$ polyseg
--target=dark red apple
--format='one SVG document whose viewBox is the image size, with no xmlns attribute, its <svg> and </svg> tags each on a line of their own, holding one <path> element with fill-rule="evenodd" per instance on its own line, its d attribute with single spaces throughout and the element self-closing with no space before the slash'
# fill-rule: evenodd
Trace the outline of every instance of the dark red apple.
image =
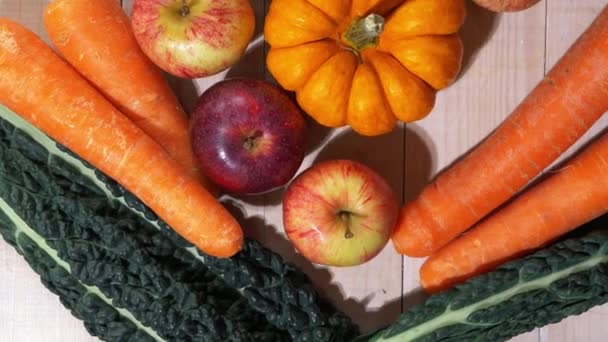
<svg viewBox="0 0 608 342">
<path fill-rule="evenodd" d="M 227 191 L 238 194 L 259 194 L 275 189 L 284 185 L 294 176 L 302 162 L 305 150 L 305 122 L 301 111 L 281 89 L 269 82 L 245 79 L 232 79 L 217 83 L 202 94 L 191 117 L 191 136 L 195 155 L 205 174 L 213 181 Z"/>
</svg>

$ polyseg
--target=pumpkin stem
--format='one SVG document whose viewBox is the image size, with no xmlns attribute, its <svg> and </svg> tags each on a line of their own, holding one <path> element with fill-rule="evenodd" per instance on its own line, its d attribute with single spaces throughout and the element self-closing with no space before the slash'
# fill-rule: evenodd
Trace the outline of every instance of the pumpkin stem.
<svg viewBox="0 0 608 342">
<path fill-rule="evenodd" d="M 349 47 L 356 51 L 361 51 L 366 48 L 378 46 L 378 38 L 382 33 L 384 28 L 385 20 L 382 16 L 373 13 L 365 17 L 358 19 L 352 22 L 347 29 L 342 35 L 343 42 Z"/>
</svg>

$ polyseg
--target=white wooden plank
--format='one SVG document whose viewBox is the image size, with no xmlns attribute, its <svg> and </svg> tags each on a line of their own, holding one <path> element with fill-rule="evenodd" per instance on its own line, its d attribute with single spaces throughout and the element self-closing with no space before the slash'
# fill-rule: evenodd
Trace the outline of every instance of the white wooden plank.
<svg viewBox="0 0 608 342">
<path fill-rule="evenodd" d="M 50 0 L 0 0 L 0 16 L 5 16 L 22 24 L 41 36 L 46 41 L 48 41 L 42 21 L 43 9 Z"/>
<path fill-rule="evenodd" d="M 536 6 L 524 12 L 500 15 L 493 14 L 468 2 L 468 17 L 462 32 L 465 49 L 464 69 L 460 79 L 452 86 L 439 94 L 436 107 L 432 114 L 423 121 L 410 125 L 407 131 L 405 165 L 405 192 L 408 199 L 415 197 L 426 183 L 439 172 L 482 140 L 503 121 L 543 76 L 544 58 L 544 34 L 545 10 L 544 6 Z M 420 301 L 418 270 L 423 260 L 405 258 L 404 267 L 404 275 L 405 309 Z M 526 342 L 538 341 L 538 330 L 516 338 L 515 341 Z"/>
<path fill-rule="evenodd" d="M 97 340 L 89 335 L 81 322 L 72 316 L 69 311 L 62 306 L 58 298 L 43 286 L 38 275 L 32 270 L 23 258 L 15 250 L 2 240 L 0 244 L 0 261 L 3 266 L 0 272 L 0 311 L 0 342 L 36 341 L 63 342 L 84 342 Z"/>
<path fill-rule="evenodd" d="M 552 67 L 571 45 L 589 25 L 606 4 L 604 0 L 585 0 L 581 1 L 569 0 L 562 1 L 547 1 L 547 68 Z M 608 326 L 604 323 L 608 314 L 608 305 L 597 307 L 578 317 L 571 317 L 561 323 L 544 328 L 541 333 L 541 342 L 568 342 L 572 341 L 591 342 L 604 342 L 608 333 Z M 608 126 L 608 117 L 604 115 L 585 136 L 562 157 L 560 161 L 573 155 L 578 152 L 583 144 L 591 140 Z"/>
</svg>

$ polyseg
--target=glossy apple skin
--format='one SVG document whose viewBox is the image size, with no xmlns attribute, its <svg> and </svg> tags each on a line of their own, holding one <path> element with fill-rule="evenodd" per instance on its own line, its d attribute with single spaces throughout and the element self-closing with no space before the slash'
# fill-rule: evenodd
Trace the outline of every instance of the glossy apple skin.
<svg viewBox="0 0 608 342">
<path fill-rule="evenodd" d="M 335 160 L 320 163 L 305 171 L 292 182 L 287 190 L 283 200 L 283 217 L 286 233 L 298 251 L 309 260 L 317 264 L 342 267 L 362 264 L 374 258 L 387 244 L 396 221 L 399 209 L 396 195 L 382 177 L 369 168 L 357 162 L 346 160 Z M 346 220 L 342 215 L 344 212 L 351 213 Z"/>
<path fill-rule="evenodd" d="M 143 51 L 155 64 L 170 74 L 184 78 L 195 78 L 213 75 L 235 64 L 243 54 L 254 34 L 255 22 L 254 13 L 249 0 L 135 0 L 132 10 L 131 19 L 135 37 Z M 186 2 L 188 10 L 183 10 Z"/>
<path fill-rule="evenodd" d="M 305 153 L 305 123 L 302 112 L 283 91 L 269 82 L 254 80 L 234 79 L 220 82 L 208 89 L 200 98 L 191 118 L 191 137 L 195 155 L 204 173 L 214 182 L 229 192 L 240 194 L 257 194 L 269 191 L 285 185 L 294 176 L 301 164 Z"/>
</svg>

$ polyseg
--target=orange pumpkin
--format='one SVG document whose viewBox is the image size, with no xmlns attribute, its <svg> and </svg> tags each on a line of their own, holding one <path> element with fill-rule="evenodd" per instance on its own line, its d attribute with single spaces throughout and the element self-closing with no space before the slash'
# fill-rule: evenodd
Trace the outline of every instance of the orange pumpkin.
<svg viewBox="0 0 608 342">
<path fill-rule="evenodd" d="M 371 136 L 392 132 L 398 120 L 411 123 L 428 115 L 434 106 L 436 92 L 452 84 L 460 70 L 463 48 L 458 32 L 465 19 L 465 0 L 272 0 L 265 24 L 265 38 L 271 47 L 267 60 L 268 69 L 281 86 L 296 93 L 299 105 L 320 124 L 331 127 L 351 126 L 359 134 Z"/>
</svg>

